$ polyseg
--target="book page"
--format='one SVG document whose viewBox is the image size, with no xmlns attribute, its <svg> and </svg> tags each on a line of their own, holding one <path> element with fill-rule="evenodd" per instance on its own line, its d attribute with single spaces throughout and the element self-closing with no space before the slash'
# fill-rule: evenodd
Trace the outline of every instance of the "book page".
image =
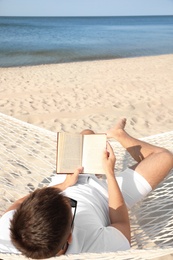
<svg viewBox="0 0 173 260">
<path fill-rule="evenodd" d="M 82 162 L 81 163 L 82 151 L 82 135 L 78 134 L 62 133 L 58 133 L 57 155 L 57 173 L 73 173 L 76 168 L 80 166 L 81 166 Z"/>
<path fill-rule="evenodd" d="M 83 146 L 83 152 L 82 165 L 84 168 L 84 173 L 97 174 L 105 174 L 102 167 L 102 158 L 104 149 L 106 149 L 106 134 L 95 134 L 91 135 L 84 135 Z"/>
</svg>

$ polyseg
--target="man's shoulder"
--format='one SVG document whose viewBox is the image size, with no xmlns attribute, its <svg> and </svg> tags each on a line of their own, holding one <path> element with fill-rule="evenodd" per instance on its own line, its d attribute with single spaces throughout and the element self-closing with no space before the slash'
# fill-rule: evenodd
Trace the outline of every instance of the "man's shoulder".
<svg viewBox="0 0 173 260">
<path fill-rule="evenodd" d="M 6 211 L 8 212 L 4 213 L 0 219 L 0 239 L 10 240 L 10 221 L 12 218 L 14 214 L 15 210 L 9 210 L 11 211 Z"/>
<path fill-rule="evenodd" d="M 13 245 L 11 241 L 10 234 L 10 221 L 12 218 L 14 214 L 15 210 L 9 210 L 11 211 L 7 211 L 0 219 L 0 252 L 7 253 L 19 253 L 19 252 Z"/>
</svg>

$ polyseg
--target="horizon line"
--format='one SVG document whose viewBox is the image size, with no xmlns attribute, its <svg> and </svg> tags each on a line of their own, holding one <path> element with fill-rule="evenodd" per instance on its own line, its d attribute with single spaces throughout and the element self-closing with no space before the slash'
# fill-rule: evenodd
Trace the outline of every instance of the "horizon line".
<svg viewBox="0 0 173 260">
<path fill-rule="evenodd" d="M 70 16 L 63 15 L 65 16 L 61 15 L 56 15 L 58 16 L 52 15 L 0 15 L 0 17 L 46 17 L 67 18 L 84 18 L 101 17 L 135 17 L 133 16 L 137 17 L 141 17 L 156 16 L 173 16 L 173 14 L 153 14 L 145 15 L 141 15 L 137 14 L 139 15 L 94 15 L 96 16 L 90 15 L 92 16 L 86 15 L 81 15 L 83 16 L 77 15 L 68 15 Z"/>
</svg>

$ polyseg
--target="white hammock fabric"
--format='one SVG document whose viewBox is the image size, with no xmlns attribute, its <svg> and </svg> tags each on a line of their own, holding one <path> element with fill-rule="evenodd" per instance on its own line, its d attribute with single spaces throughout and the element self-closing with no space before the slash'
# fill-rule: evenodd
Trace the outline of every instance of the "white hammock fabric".
<svg viewBox="0 0 173 260">
<path fill-rule="evenodd" d="M 0 217 L 4 212 L 14 201 L 39 187 L 47 186 L 50 181 L 51 176 L 55 173 L 56 151 L 56 133 L 43 129 L 2 114 L 0 112 L 0 203 Z M 151 192 L 149 196 L 133 208 L 130 213 L 132 232 L 132 249 L 128 251 L 122 252 L 98 254 L 91 254 L 91 253 L 59 257 L 58 259 L 136 259 L 151 259 L 168 254 L 173 254 L 173 179 L 172 170 L 167 179 L 162 182 L 155 191 Z M 164 147 L 173 152 L 173 131 L 157 135 L 144 138 L 142 140 Z M 132 164 L 132 160 L 122 147 L 116 142 L 110 142 L 116 154 L 117 160 L 115 172 L 118 172 L 123 169 L 128 165 Z M 0 252 L 0 259 L 26 259 L 23 255 L 5 254 Z"/>
</svg>

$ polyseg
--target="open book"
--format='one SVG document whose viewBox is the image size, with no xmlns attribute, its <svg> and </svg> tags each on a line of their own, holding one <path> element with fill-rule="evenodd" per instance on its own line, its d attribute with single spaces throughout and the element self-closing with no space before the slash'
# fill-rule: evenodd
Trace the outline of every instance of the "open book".
<svg viewBox="0 0 173 260">
<path fill-rule="evenodd" d="M 62 132 L 57 132 L 57 152 L 56 169 L 57 173 L 74 173 L 75 169 L 82 166 L 83 168 L 83 173 L 96 174 L 104 174 L 102 166 L 102 160 L 103 152 L 106 147 L 106 134 L 93 134 L 89 135 L 73 134 Z"/>
</svg>

